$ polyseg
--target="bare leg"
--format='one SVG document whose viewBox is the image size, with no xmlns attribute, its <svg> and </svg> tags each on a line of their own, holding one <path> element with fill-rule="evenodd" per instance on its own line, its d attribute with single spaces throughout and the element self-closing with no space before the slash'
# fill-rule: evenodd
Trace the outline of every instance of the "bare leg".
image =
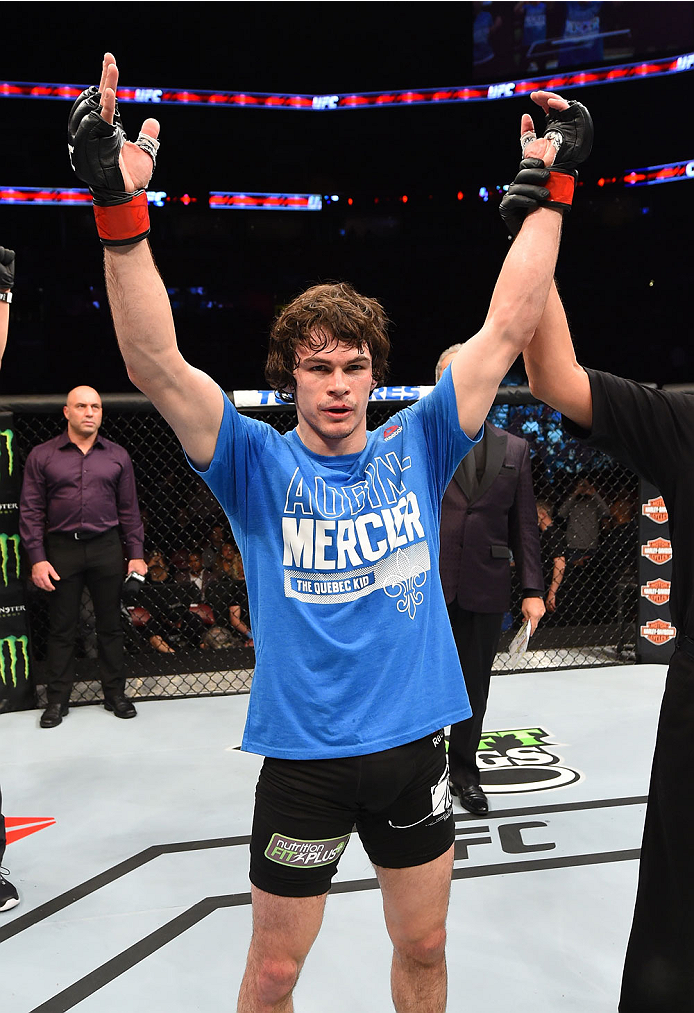
<svg viewBox="0 0 694 1013">
<path fill-rule="evenodd" d="M 294 1007 L 292 994 L 305 959 L 320 929 L 327 894 L 315 897 L 299 898 L 282 897 L 268 893 L 252 886 L 253 931 L 246 968 L 239 995 L 237 1013 L 292 1013 Z"/>
<path fill-rule="evenodd" d="M 445 955 L 446 930 L 445 925 L 448 906 L 453 860 L 453 848 L 432 862 L 422 866 L 402 869 L 375 868 L 382 891 L 384 911 L 387 928 L 394 947 L 391 980 L 393 1002 L 397 1013 L 445 1013 L 447 997 L 447 975 Z"/>
</svg>

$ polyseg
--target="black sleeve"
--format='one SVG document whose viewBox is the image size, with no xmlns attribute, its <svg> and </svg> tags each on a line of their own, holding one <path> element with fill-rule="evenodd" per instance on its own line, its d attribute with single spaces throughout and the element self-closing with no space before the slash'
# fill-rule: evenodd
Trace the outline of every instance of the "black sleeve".
<svg viewBox="0 0 694 1013">
<path fill-rule="evenodd" d="M 568 433 L 607 453 L 649 481 L 665 495 L 671 490 L 683 457 L 688 455 L 694 424 L 694 396 L 678 392 L 662 391 L 607 373 L 586 369 L 590 381 L 593 404 L 593 425 L 588 433 L 564 417 L 563 422 Z"/>
</svg>

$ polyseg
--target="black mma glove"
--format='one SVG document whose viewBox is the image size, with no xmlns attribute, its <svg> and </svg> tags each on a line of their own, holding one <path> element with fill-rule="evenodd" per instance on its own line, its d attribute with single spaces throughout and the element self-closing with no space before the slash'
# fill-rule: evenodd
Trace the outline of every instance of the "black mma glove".
<svg viewBox="0 0 694 1013">
<path fill-rule="evenodd" d="M 543 160 L 539 158 L 526 158 L 521 161 L 520 170 L 501 202 L 499 211 L 511 237 L 515 237 L 520 230 L 526 215 L 536 210 L 549 200 L 550 194 L 548 187 L 550 176 L 550 170 L 544 166 Z"/>
<path fill-rule="evenodd" d="M 103 245 L 126 245 L 145 239 L 149 232 L 149 219 L 146 192 L 142 188 L 133 192 L 126 191 L 119 163 L 120 151 L 127 139 L 123 127 L 117 102 L 112 126 L 101 117 L 101 95 L 97 88 L 92 86 L 84 91 L 73 104 L 68 121 L 68 148 L 72 167 L 80 179 L 88 185 L 92 194 L 97 228 Z M 155 160 L 159 142 L 141 133 L 136 143 Z"/>
<path fill-rule="evenodd" d="M 592 148 L 594 133 L 592 118 L 588 110 L 582 103 L 571 100 L 567 109 L 561 111 L 549 108 L 543 137 L 550 139 L 556 150 L 555 162 L 547 169 L 540 158 L 524 158 L 520 164 L 520 171 L 500 204 L 500 213 L 512 236 L 517 234 L 526 215 L 541 206 L 549 207 L 562 213 L 571 209 L 576 182 L 578 175 L 576 169 L 589 155 Z M 523 150 L 538 136 L 532 131 L 520 137 Z"/>
<path fill-rule="evenodd" d="M 14 284 L 15 266 L 15 251 L 0 246 L 0 291 L 11 290 Z"/>
</svg>

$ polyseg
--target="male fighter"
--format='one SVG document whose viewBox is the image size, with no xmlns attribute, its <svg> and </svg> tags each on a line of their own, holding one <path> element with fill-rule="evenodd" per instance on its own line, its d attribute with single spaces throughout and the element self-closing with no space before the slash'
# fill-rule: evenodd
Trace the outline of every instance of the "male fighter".
<svg viewBox="0 0 694 1013">
<path fill-rule="evenodd" d="M 125 141 L 115 96 L 118 74 L 113 56 L 106 53 L 100 87 L 83 92 L 70 114 L 69 137 L 73 167 L 92 188 L 115 330 L 131 378 L 173 426 L 195 470 L 203 476 L 223 506 L 244 559 L 257 662 L 243 746 L 266 757 L 258 785 L 251 848 L 253 934 L 238 1005 L 240 1013 L 288 1013 L 302 965 L 320 928 L 327 891 L 355 823 L 380 881 L 387 927 L 393 943 L 392 988 L 395 1010 L 441 1013 L 446 1005 L 445 925 L 453 856 L 453 829 L 442 727 L 470 715 L 437 571 L 439 502 L 458 462 L 475 442 L 501 379 L 533 335 L 545 305 L 558 249 L 561 213 L 571 201 L 575 166 L 587 155 L 587 111 L 547 92 L 534 97 L 548 115 L 548 133 L 525 152 L 555 166 L 546 189 L 546 206 L 529 216 L 503 265 L 482 330 L 467 341 L 434 392 L 372 433 L 365 426 L 369 394 L 383 377 L 389 345 L 381 305 L 344 284 L 316 286 L 292 302 L 273 325 L 267 373 L 271 384 L 296 401 L 297 428 L 284 436 L 262 422 L 240 416 L 212 379 L 184 361 L 177 347 L 169 301 L 145 239 L 149 230 L 145 189 L 151 176 L 159 124 L 147 119 L 136 144 Z"/>
</svg>

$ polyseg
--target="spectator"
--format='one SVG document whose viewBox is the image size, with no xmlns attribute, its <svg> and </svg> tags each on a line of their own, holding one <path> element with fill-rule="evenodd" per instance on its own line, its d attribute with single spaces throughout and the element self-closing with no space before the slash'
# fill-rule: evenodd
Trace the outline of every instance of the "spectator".
<svg viewBox="0 0 694 1013">
<path fill-rule="evenodd" d="M 573 565 L 582 565 L 595 553 L 599 540 L 602 520 L 610 517 L 610 508 L 597 492 L 591 480 L 583 476 L 577 478 L 573 492 L 560 506 L 558 513 L 561 518 L 566 520 L 566 541 L 568 553 L 568 561 Z"/>
<path fill-rule="evenodd" d="M 216 616 L 220 619 L 226 614 L 231 628 L 242 637 L 246 647 L 255 647 L 249 624 L 249 606 L 242 560 L 240 553 L 236 553 L 237 558 L 233 560 L 220 555 L 217 565 L 217 578 L 208 588 L 208 600 L 212 607 Z"/>
<path fill-rule="evenodd" d="M 135 718 L 137 711 L 125 694 L 124 658 L 120 606 L 123 577 L 123 539 L 128 560 L 127 572 L 146 574 L 148 568 L 143 558 L 143 529 L 140 517 L 131 460 L 125 449 L 100 435 L 102 405 L 99 395 L 92 387 L 80 386 L 69 392 L 63 412 L 67 422 L 66 432 L 32 449 L 27 459 L 20 501 L 20 535 L 32 568 L 32 582 L 39 588 L 50 593 L 47 671 L 47 706 L 39 722 L 43 729 L 58 726 L 67 713 L 75 672 L 75 647 L 83 587 L 87 585 L 94 605 L 97 639 L 105 707 L 119 718 Z"/>
<path fill-rule="evenodd" d="M 191 592 L 195 595 L 198 602 L 205 602 L 207 590 L 211 582 L 215 580 L 214 574 L 203 567 L 203 553 L 199 550 L 194 550 L 188 553 L 188 569 L 180 575 L 179 581 L 182 585 L 190 588 Z"/>
<path fill-rule="evenodd" d="M 226 540 L 226 533 L 223 524 L 215 524 L 212 528 L 209 535 L 209 540 L 203 549 L 203 566 L 209 570 L 213 570 L 217 557 L 220 552 L 222 547 Z"/>
<path fill-rule="evenodd" d="M 171 577 L 168 570 L 159 564 L 155 564 L 149 568 L 145 584 L 138 597 L 138 607 L 145 609 L 149 616 L 144 622 L 141 628 L 151 646 L 159 653 L 173 653 L 178 646 L 201 647 L 206 623 L 190 608 L 197 603 L 197 596 L 190 585 L 183 585 Z"/>
<path fill-rule="evenodd" d="M 550 503 L 546 500 L 537 500 L 536 504 L 538 525 L 540 536 L 540 548 L 544 585 L 546 589 L 545 600 L 545 606 L 548 613 L 555 613 L 557 606 L 557 593 L 563 579 L 566 563 L 565 537 L 563 531 L 554 523 Z"/>
</svg>

